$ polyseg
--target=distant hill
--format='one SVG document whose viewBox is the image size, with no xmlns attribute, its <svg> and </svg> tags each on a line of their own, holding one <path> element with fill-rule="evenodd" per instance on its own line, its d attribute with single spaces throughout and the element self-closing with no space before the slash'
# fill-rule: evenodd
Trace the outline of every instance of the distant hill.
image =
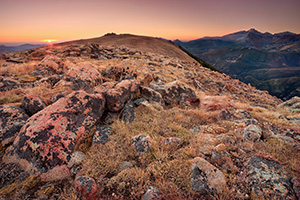
<svg viewBox="0 0 300 200">
<path fill-rule="evenodd" d="M 275 34 L 267 33 L 262 33 L 254 29 L 251 29 L 247 31 L 242 31 L 219 37 L 207 37 L 187 42 L 176 40 L 174 42 L 186 49 L 198 57 L 211 64 L 218 69 L 232 76 L 263 90 L 268 90 L 271 94 L 283 99 L 288 99 L 294 96 L 300 96 L 300 34 L 285 32 Z"/>
<path fill-rule="evenodd" d="M 0 53 L 4 53 L 13 52 L 29 49 L 45 46 L 45 44 L 25 44 L 17 46 L 12 46 L 0 45 Z"/>
</svg>

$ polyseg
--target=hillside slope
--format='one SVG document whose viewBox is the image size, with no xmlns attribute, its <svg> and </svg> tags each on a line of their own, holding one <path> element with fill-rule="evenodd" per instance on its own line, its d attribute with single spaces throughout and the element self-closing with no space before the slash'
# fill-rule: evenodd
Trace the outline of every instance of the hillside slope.
<svg viewBox="0 0 300 200">
<path fill-rule="evenodd" d="M 166 51 L 163 55 L 156 53 L 138 50 L 148 46 L 148 38 L 141 37 L 138 43 L 144 45 L 131 48 L 117 45 L 118 40 L 107 46 L 97 43 L 73 42 L 0 55 L 0 198 L 11 200 L 20 199 L 189 199 L 197 199 L 296 199 L 300 197 L 300 160 L 299 97 L 286 102 L 231 77 L 208 69 L 195 62 L 179 59 L 175 45 L 163 47 L 164 42 L 159 42 L 158 50 L 174 48 L 173 52 Z"/>
<path fill-rule="evenodd" d="M 247 31 L 242 31 L 219 37 L 208 37 L 187 42 L 175 41 L 178 44 L 205 61 L 211 64 L 218 69 L 246 83 L 250 83 L 259 89 L 268 90 L 271 94 L 283 99 L 288 99 L 299 94 L 300 89 L 298 80 L 300 76 L 300 35 L 288 32 L 275 34 L 265 33 L 261 33 L 254 29 L 251 29 Z M 276 87 L 271 84 L 274 83 L 283 85 L 280 89 L 273 89 Z M 290 78 L 288 86 L 285 83 L 288 78 Z"/>
</svg>

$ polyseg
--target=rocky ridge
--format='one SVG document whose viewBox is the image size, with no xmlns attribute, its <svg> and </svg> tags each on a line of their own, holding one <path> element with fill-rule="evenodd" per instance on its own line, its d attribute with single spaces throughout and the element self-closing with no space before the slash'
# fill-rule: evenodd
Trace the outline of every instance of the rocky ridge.
<svg viewBox="0 0 300 200">
<path fill-rule="evenodd" d="M 259 199 L 299 199 L 300 151 L 300 139 L 298 99 L 284 103 L 275 97 L 223 74 L 211 71 L 198 64 L 181 60 L 175 57 L 140 51 L 123 46 L 102 46 L 95 43 L 75 44 L 71 43 L 1 55 L 0 66 L 1 83 L 0 130 L 1 148 L 0 197 L 7 199 L 21 199 L 25 197 L 33 199 Z M 283 155 L 288 152 L 290 156 L 288 159 Z M 10 61 L 17 58 L 18 63 Z"/>
</svg>

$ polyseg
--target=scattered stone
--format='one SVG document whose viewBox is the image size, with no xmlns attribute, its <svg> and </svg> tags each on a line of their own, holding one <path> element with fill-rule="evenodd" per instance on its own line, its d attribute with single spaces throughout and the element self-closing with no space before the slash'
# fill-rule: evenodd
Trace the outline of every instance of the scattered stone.
<svg viewBox="0 0 300 200">
<path fill-rule="evenodd" d="M 161 142 L 164 148 L 167 149 L 173 149 L 175 150 L 182 145 L 184 141 L 182 141 L 184 140 L 178 137 L 171 137 L 165 138 L 164 136 L 161 140 Z"/>
<path fill-rule="evenodd" d="M 4 147 L 11 144 L 13 142 L 19 131 L 29 117 L 25 112 L 24 110 L 18 107 L 9 106 L 5 105 L 1 105 L 0 108 L 0 141 L 2 146 Z"/>
<path fill-rule="evenodd" d="M 287 174 L 282 168 L 280 164 L 270 157 L 266 156 L 253 156 L 249 161 L 249 173 L 248 171 L 250 181 L 251 189 L 251 199 L 256 199 L 260 198 L 269 199 L 295 199 L 293 189 L 291 184 L 290 179 Z"/>
<path fill-rule="evenodd" d="M 226 96 L 207 96 L 200 99 L 201 108 L 207 112 L 211 111 L 215 111 L 224 109 L 229 107 L 233 107 L 233 103 L 231 103 L 230 99 Z"/>
<path fill-rule="evenodd" d="M 10 78 L 6 78 L 2 76 L 0 76 L 0 92 L 4 91 L 8 91 L 19 87 L 20 86 L 20 82 L 16 80 Z"/>
<path fill-rule="evenodd" d="M 29 116 L 31 116 L 47 107 L 44 101 L 37 95 L 29 95 L 25 96 L 22 102 L 22 107 L 26 112 Z"/>
<path fill-rule="evenodd" d="M 187 98 L 196 97 L 196 95 L 193 89 L 186 84 L 182 82 L 178 81 L 173 81 L 175 82 L 172 82 L 162 86 L 154 85 L 149 85 L 149 87 L 157 91 L 162 95 L 163 99 L 168 106 L 177 105 L 182 101 Z"/>
<path fill-rule="evenodd" d="M 293 98 L 282 103 L 278 105 L 279 108 L 283 108 L 286 109 L 291 112 L 298 113 L 300 112 L 300 97 L 296 96 L 294 97 Z"/>
<path fill-rule="evenodd" d="M 191 183 L 191 187 L 193 191 L 198 192 L 202 194 L 206 194 L 213 193 L 213 192 L 220 193 L 224 190 L 226 186 L 226 182 L 224 174 L 222 172 L 207 161 L 203 158 L 197 157 L 193 159 L 191 167 L 193 175 L 192 176 Z"/>
<path fill-rule="evenodd" d="M 4 161 L 9 162 L 15 162 L 20 164 L 27 171 L 45 173 L 56 166 L 65 164 L 67 165 L 75 148 L 93 129 L 97 121 L 99 121 L 104 109 L 105 101 L 104 97 L 100 94 L 88 94 L 83 91 L 76 91 L 66 97 L 59 100 L 28 119 L 25 125 L 21 129 L 12 146 L 3 158 Z"/>
<path fill-rule="evenodd" d="M 122 112 L 121 118 L 124 122 L 128 123 L 132 123 L 135 119 L 135 114 L 134 103 L 131 101 L 127 103 L 124 108 Z"/>
<path fill-rule="evenodd" d="M 102 83 L 102 78 L 101 74 L 98 70 L 97 68 L 90 64 L 86 64 L 78 66 L 77 66 L 68 70 L 64 77 L 64 80 L 73 83 L 72 89 L 77 90 L 84 89 L 82 90 L 87 90 L 92 88 L 96 86 L 97 85 Z"/>
<path fill-rule="evenodd" d="M 61 166 L 56 166 L 48 171 L 49 172 L 43 173 L 40 175 L 41 179 L 41 181 L 45 182 L 49 182 L 54 181 L 66 179 L 69 177 L 70 177 L 70 169 L 66 166 L 68 165 L 59 165 Z"/>
<path fill-rule="evenodd" d="M 262 136 L 262 131 L 260 127 L 255 125 L 250 125 L 246 127 L 245 126 L 243 133 L 244 138 L 250 141 L 257 142 Z"/>
<path fill-rule="evenodd" d="M 133 80 L 124 80 L 115 85 L 113 89 L 108 90 L 105 94 L 106 102 L 106 108 L 112 112 L 116 112 L 120 110 L 124 107 L 125 103 L 132 99 L 134 99 L 137 95 L 139 87 L 139 84 L 137 80 L 135 79 L 131 79 Z"/>
<path fill-rule="evenodd" d="M 133 164 L 131 162 L 125 161 L 123 162 L 122 163 L 120 166 L 121 171 L 127 169 L 134 167 L 133 166 Z"/>
<path fill-rule="evenodd" d="M 149 101 L 150 102 L 152 101 L 160 103 L 163 107 L 164 105 L 165 104 L 161 94 L 158 92 L 148 87 L 142 86 L 140 87 L 140 91 L 142 98 L 143 98 Z"/>
<path fill-rule="evenodd" d="M 106 125 L 102 125 L 104 126 L 97 126 L 97 127 L 94 134 L 93 139 L 92 141 L 93 145 L 100 144 L 105 144 L 109 141 L 109 137 L 111 134 L 111 130 L 112 130 L 110 126 Z"/>
<path fill-rule="evenodd" d="M 225 144 L 228 150 L 235 150 L 237 149 L 236 144 L 237 144 L 237 140 L 235 136 L 226 134 L 221 134 L 216 137 L 221 141 L 221 142 Z"/>
<path fill-rule="evenodd" d="M 134 147 L 136 150 L 138 154 L 143 154 L 149 151 L 150 149 L 151 142 L 151 138 L 148 136 L 141 134 L 139 135 L 135 135 L 137 136 L 132 137 L 131 142 Z"/>
<path fill-rule="evenodd" d="M 150 186 L 149 186 L 146 192 L 142 197 L 141 200 L 162 200 L 163 198 L 162 194 L 159 191 L 156 187 Z"/>
<path fill-rule="evenodd" d="M 86 199 L 93 200 L 97 200 L 100 198 L 99 189 L 97 184 L 95 180 L 92 178 L 88 176 L 77 176 L 75 179 L 75 189 L 83 195 Z"/>
</svg>

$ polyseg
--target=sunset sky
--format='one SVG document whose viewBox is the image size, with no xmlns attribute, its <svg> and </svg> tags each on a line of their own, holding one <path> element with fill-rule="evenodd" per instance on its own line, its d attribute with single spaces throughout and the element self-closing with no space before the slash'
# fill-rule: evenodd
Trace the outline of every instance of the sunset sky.
<svg viewBox="0 0 300 200">
<path fill-rule="evenodd" d="M 161 37 L 169 39 L 176 39 L 187 40 L 199 38 L 205 36 L 214 36 L 226 34 L 241 30 L 247 30 L 251 28 L 255 28 L 263 33 L 267 31 L 273 33 L 287 31 L 300 33 L 300 0 L 111 0 L 107 1 L 101 0 L 0 0 L 0 43 L 7 42 L 38 42 L 48 40 L 54 40 L 61 41 L 86 38 L 97 37 L 101 36 L 108 32 L 123 33 Z"/>
</svg>

